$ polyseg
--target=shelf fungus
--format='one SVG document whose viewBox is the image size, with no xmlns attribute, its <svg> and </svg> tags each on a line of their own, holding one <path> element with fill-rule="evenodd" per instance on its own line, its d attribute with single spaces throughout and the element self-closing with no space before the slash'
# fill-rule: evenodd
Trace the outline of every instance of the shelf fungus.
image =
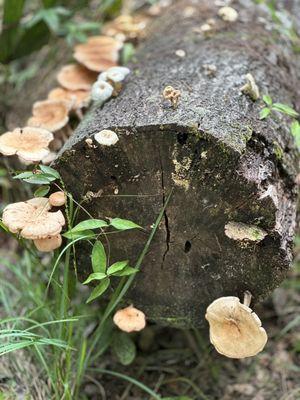
<svg viewBox="0 0 300 400">
<path fill-rule="evenodd" d="M 29 118 L 28 122 L 28 126 L 38 127 L 46 129 L 52 132 L 55 132 L 65 127 L 69 120 L 69 115 L 70 107 L 68 103 L 64 101 L 56 100 L 45 100 L 34 103 L 32 110 L 32 117 Z"/>
<path fill-rule="evenodd" d="M 84 43 L 76 45 L 74 51 L 73 57 L 81 64 L 91 71 L 100 72 L 106 70 L 111 67 L 116 66 L 119 56 L 119 50 L 122 48 L 123 44 L 119 41 L 111 37 L 105 36 L 92 36 Z"/>
<path fill-rule="evenodd" d="M 264 239 L 267 235 L 267 232 L 255 225 L 250 225 L 239 222 L 229 221 L 225 226 L 225 235 L 231 239 L 238 241 L 242 241 L 259 242 Z"/>
<path fill-rule="evenodd" d="M 16 128 L 11 132 L 7 132 L 0 136 L 0 152 L 4 155 L 8 156 L 17 155 L 23 161 L 31 163 L 40 161 L 41 160 L 48 155 L 50 151 L 48 147 L 50 143 L 53 139 L 53 134 L 49 131 L 45 129 L 32 127 L 26 127 L 22 128 Z"/>
<path fill-rule="evenodd" d="M 91 94 L 89 90 L 69 90 L 64 88 L 58 87 L 50 91 L 48 95 L 48 99 L 53 100 L 58 100 L 67 102 L 70 106 L 70 108 L 74 111 L 87 107 L 88 107 L 89 104 L 91 99 Z"/>
<path fill-rule="evenodd" d="M 105 129 L 99 132 L 94 135 L 94 139 L 100 144 L 106 146 L 110 146 L 115 144 L 120 140 L 115 132 L 110 130 Z"/>
<path fill-rule="evenodd" d="M 3 212 L 3 222 L 10 232 L 20 234 L 23 238 L 35 240 L 38 239 L 44 239 L 50 236 L 54 236 L 60 233 L 65 223 L 65 219 L 61 211 L 49 212 L 51 206 L 47 198 L 37 197 L 23 202 L 19 202 L 8 205 Z"/>
<path fill-rule="evenodd" d="M 210 329 L 210 341 L 218 352 L 226 357 L 239 359 L 254 356 L 263 350 L 267 341 L 267 334 L 265 330 L 261 325 L 261 321 L 249 306 L 251 300 L 251 296 L 250 292 L 245 292 L 244 303 L 240 303 L 239 298 L 231 296 L 218 298 L 208 306 L 205 317 L 209 323 Z"/>
<path fill-rule="evenodd" d="M 140 331 L 146 327 L 146 321 L 145 314 L 141 311 L 131 305 L 123 309 L 118 310 L 114 315 L 113 320 L 116 326 L 121 330 L 129 333 L 132 332 Z"/>
<path fill-rule="evenodd" d="M 97 73 L 90 71 L 84 67 L 80 65 L 73 64 L 69 64 L 62 67 L 57 76 L 57 80 L 61 86 L 69 90 L 90 90 L 93 84 L 97 78 Z"/>
<path fill-rule="evenodd" d="M 34 240 L 34 244 L 37 249 L 41 252 L 50 252 L 60 247 L 62 243 L 62 238 L 60 234 L 58 234 L 54 236 L 49 236 L 45 238 L 41 239 L 38 239 Z"/>
<path fill-rule="evenodd" d="M 251 73 L 247 73 L 246 76 L 247 83 L 240 89 L 241 92 L 247 95 L 254 101 L 258 100 L 260 96 L 259 88 L 258 87 L 252 74 Z"/>
</svg>

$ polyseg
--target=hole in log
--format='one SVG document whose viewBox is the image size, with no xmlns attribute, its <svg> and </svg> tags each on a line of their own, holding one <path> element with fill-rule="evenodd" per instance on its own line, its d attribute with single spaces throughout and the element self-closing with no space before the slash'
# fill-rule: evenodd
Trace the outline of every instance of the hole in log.
<svg viewBox="0 0 300 400">
<path fill-rule="evenodd" d="M 186 241 L 185 244 L 184 248 L 184 252 L 187 253 L 191 250 L 192 245 L 190 241 Z"/>
<path fill-rule="evenodd" d="M 186 143 L 188 136 L 189 135 L 185 132 L 181 132 L 183 133 L 178 133 L 177 136 L 177 140 L 179 144 L 184 145 Z"/>
</svg>

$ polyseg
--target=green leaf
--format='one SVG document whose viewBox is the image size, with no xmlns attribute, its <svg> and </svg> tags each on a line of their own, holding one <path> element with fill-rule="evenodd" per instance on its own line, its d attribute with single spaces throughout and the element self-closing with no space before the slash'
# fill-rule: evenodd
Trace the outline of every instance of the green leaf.
<svg viewBox="0 0 300 400">
<path fill-rule="evenodd" d="M 34 193 L 34 196 L 37 197 L 43 197 L 48 194 L 49 190 L 50 190 L 50 186 L 48 185 L 46 186 L 42 186 L 37 189 Z"/>
<path fill-rule="evenodd" d="M 74 240 L 79 238 L 82 237 L 87 237 L 85 236 L 91 237 L 91 238 L 95 236 L 95 233 L 91 230 L 86 230 L 77 232 L 68 231 L 61 235 L 68 239 Z"/>
<path fill-rule="evenodd" d="M 97 273 L 93 273 L 89 275 L 87 279 L 83 282 L 84 285 L 89 283 L 94 280 L 102 280 L 107 277 L 106 274 L 99 272 L 95 272 Z"/>
<path fill-rule="evenodd" d="M 267 104 L 265 105 L 272 106 L 272 98 L 268 95 L 263 95 L 263 101 Z"/>
<path fill-rule="evenodd" d="M 24 172 L 14 176 L 13 179 L 19 179 L 21 180 L 25 178 L 33 177 L 34 175 L 31 171 L 28 171 Z"/>
<path fill-rule="evenodd" d="M 107 273 L 109 275 L 114 274 L 114 273 L 122 270 L 128 265 L 129 261 L 127 260 L 123 261 L 120 261 L 115 263 L 108 268 Z"/>
<path fill-rule="evenodd" d="M 291 125 L 291 132 L 294 137 L 296 137 L 300 136 L 300 123 L 297 121 L 293 121 Z"/>
<path fill-rule="evenodd" d="M 94 300 L 100 296 L 106 291 L 109 286 L 110 282 L 110 278 L 106 278 L 102 280 L 101 283 L 96 286 L 93 290 L 87 301 L 87 303 L 88 303 Z"/>
<path fill-rule="evenodd" d="M 44 165 L 39 165 L 40 170 L 44 173 L 48 175 L 52 176 L 57 179 L 60 179 L 60 175 L 59 172 L 52 168 L 48 166 Z"/>
<path fill-rule="evenodd" d="M 54 177 L 44 174 L 33 174 L 33 176 L 26 179 L 23 178 L 23 181 L 32 184 L 38 184 L 42 185 L 44 184 L 48 184 L 54 180 L 56 179 Z"/>
<path fill-rule="evenodd" d="M 119 230 L 127 230 L 132 229 L 141 228 L 140 226 L 131 221 L 125 219 L 115 218 L 110 220 L 110 225 Z"/>
<path fill-rule="evenodd" d="M 128 334 L 126 334 L 122 332 L 116 332 L 113 337 L 112 344 L 112 348 L 114 353 L 121 364 L 126 366 L 127 365 L 131 364 L 134 360 L 136 356 L 136 348 L 135 344 Z"/>
<path fill-rule="evenodd" d="M 135 52 L 135 48 L 133 44 L 131 43 L 125 43 L 122 50 L 121 56 L 122 64 L 127 64 L 133 59 Z"/>
<path fill-rule="evenodd" d="M 124 276 L 128 276 L 136 273 L 140 271 L 139 270 L 135 268 L 133 268 L 129 266 L 128 266 L 123 269 L 123 270 L 113 273 L 114 276 L 120 276 L 118 277 Z"/>
<path fill-rule="evenodd" d="M 93 247 L 92 254 L 92 267 L 94 272 L 99 272 L 104 273 L 106 272 L 107 262 L 106 253 L 103 245 L 100 241 L 96 241 Z"/>
<path fill-rule="evenodd" d="M 267 108 L 263 108 L 260 112 L 260 119 L 262 120 L 268 117 L 271 111 L 271 109 Z"/>
<path fill-rule="evenodd" d="M 274 109 L 289 116 L 296 118 L 299 114 L 291 107 L 285 104 L 279 103 L 274 103 L 272 107 Z"/>
<path fill-rule="evenodd" d="M 69 232 L 77 232 L 89 229 L 96 229 L 104 227 L 107 227 L 108 225 L 106 221 L 98 219 L 88 219 L 90 220 L 85 220 L 81 222 L 71 229 Z"/>
</svg>

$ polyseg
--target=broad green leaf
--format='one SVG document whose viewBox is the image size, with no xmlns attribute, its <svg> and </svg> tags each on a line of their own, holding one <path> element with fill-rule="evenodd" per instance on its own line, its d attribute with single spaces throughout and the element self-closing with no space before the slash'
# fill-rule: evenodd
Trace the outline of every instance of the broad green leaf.
<svg viewBox="0 0 300 400">
<path fill-rule="evenodd" d="M 40 164 L 42 165 L 39 165 L 39 167 L 43 173 L 47 174 L 48 175 L 52 176 L 57 179 L 61 178 L 60 177 L 60 176 L 59 172 L 52 168 L 48 166 L 44 165 Z"/>
<path fill-rule="evenodd" d="M 121 332 L 116 332 L 113 337 L 112 343 L 112 347 L 113 351 L 118 359 L 122 365 L 127 365 L 131 364 L 134 360 L 136 356 L 136 348 L 135 344 L 128 334 Z"/>
<path fill-rule="evenodd" d="M 102 280 L 101 283 L 96 286 L 93 290 L 87 301 L 87 303 L 91 302 L 92 301 L 99 297 L 106 291 L 109 286 L 110 282 L 110 278 L 106 278 Z"/>
<path fill-rule="evenodd" d="M 140 226 L 131 221 L 125 219 L 115 218 L 110 220 L 110 225 L 119 230 L 127 230 L 132 229 L 141 228 Z"/>
<path fill-rule="evenodd" d="M 42 186 L 37 189 L 34 193 L 34 196 L 37 197 L 43 197 L 48 194 L 49 190 L 50 190 L 50 186 L 46 185 L 48 186 Z"/>
<path fill-rule="evenodd" d="M 14 176 L 13 179 L 20 179 L 29 178 L 34 176 L 33 172 L 29 171 L 25 171 L 27 172 L 24 172 Z"/>
<path fill-rule="evenodd" d="M 260 112 L 260 119 L 262 120 L 268 117 L 271 111 L 271 109 L 267 108 L 263 108 Z"/>
<path fill-rule="evenodd" d="M 90 220 L 85 220 L 81 222 L 74 227 L 68 232 L 77 232 L 85 230 L 102 228 L 103 227 L 107 227 L 108 225 L 106 221 L 98 219 L 88 219 Z"/>
<path fill-rule="evenodd" d="M 128 276 L 136 273 L 140 271 L 139 270 L 135 268 L 129 267 L 131 266 L 126 266 L 123 270 L 113 273 L 114 276 Z"/>
<path fill-rule="evenodd" d="M 263 95 L 263 100 L 265 103 L 266 104 L 269 106 L 272 106 L 272 98 L 268 95 Z"/>
<path fill-rule="evenodd" d="M 106 273 L 107 262 L 106 253 L 103 245 L 100 241 L 96 241 L 93 247 L 92 254 L 92 267 L 94 272 Z"/>
<path fill-rule="evenodd" d="M 83 282 L 84 285 L 89 283 L 94 280 L 102 280 L 107 277 L 106 274 L 99 272 L 94 273 L 90 274 L 88 278 Z"/>
<path fill-rule="evenodd" d="M 87 237 L 87 236 L 91 238 L 95 236 L 95 233 L 91 230 L 86 230 L 77 232 L 68 231 L 61 235 L 68 239 L 74 240 L 79 238 L 82 237 Z"/>
<path fill-rule="evenodd" d="M 44 174 L 34 174 L 33 176 L 26 179 L 23 178 L 23 181 L 32 184 L 38 184 L 42 185 L 44 184 L 48 184 L 54 180 L 56 179 L 54 177 Z"/>
<path fill-rule="evenodd" d="M 285 104 L 279 103 L 274 103 L 272 107 L 274 109 L 280 112 L 295 118 L 298 117 L 299 114 L 291 107 Z"/>
<path fill-rule="evenodd" d="M 129 261 L 127 260 L 123 261 L 120 261 L 115 263 L 108 268 L 107 273 L 109 275 L 114 274 L 114 273 L 122 270 L 128 265 Z"/>
</svg>

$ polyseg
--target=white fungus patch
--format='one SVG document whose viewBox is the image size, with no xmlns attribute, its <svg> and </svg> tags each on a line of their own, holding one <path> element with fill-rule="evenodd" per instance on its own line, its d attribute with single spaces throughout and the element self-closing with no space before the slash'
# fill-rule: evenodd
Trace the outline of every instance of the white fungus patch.
<svg viewBox="0 0 300 400">
<path fill-rule="evenodd" d="M 255 225 L 250 225 L 238 222 L 230 221 L 225 226 L 225 235 L 231 239 L 239 241 L 246 241 L 259 242 L 264 239 L 267 235 L 267 232 Z"/>
<path fill-rule="evenodd" d="M 100 144 L 105 146 L 109 146 L 114 145 L 119 141 L 119 139 L 116 133 L 113 131 L 105 129 L 99 132 L 94 135 L 94 139 Z"/>
<path fill-rule="evenodd" d="M 97 81 L 93 84 L 91 94 L 93 101 L 97 101 L 102 103 L 102 104 L 109 99 L 112 95 L 114 90 L 113 88 L 108 82 L 104 81 Z"/>
<path fill-rule="evenodd" d="M 255 101 L 259 99 L 260 95 L 259 89 L 252 74 L 251 73 L 247 73 L 246 76 L 247 83 L 240 89 L 242 93 L 246 94 L 247 95 L 253 100 Z"/>
<path fill-rule="evenodd" d="M 238 18 L 238 12 L 233 8 L 228 6 L 224 6 L 219 9 L 218 14 L 224 21 L 229 22 L 235 22 Z"/>
</svg>

